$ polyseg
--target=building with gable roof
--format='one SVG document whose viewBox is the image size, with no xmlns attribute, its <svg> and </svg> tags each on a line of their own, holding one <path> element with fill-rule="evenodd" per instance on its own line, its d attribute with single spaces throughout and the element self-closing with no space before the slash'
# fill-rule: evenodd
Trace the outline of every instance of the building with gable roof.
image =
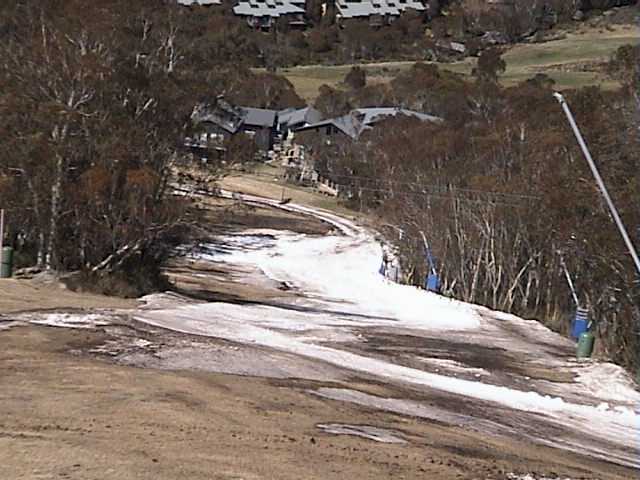
<svg viewBox="0 0 640 480">
<path fill-rule="evenodd" d="M 405 11 L 410 9 L 419 12 L 425 12 L 427 0 L 328 0 L 323 6 L 323 13 L 328 12 L 328 4 L 335 5 L 336 18 L 339 24 L 344 26 L 351 20 L 368 20 L 372 26 L 380 26 L 391 23 Z M 248 25 L 252 28 L 263 30 L 268 30 L 280 19 L 284 19 L 291 28 L 303 28 L 307 26 L 306 11 L 306 0 L 238 0 L 233 2 L 233 11 L 235 15 L 245 18 Z M 224 0 L 177 0 L 178 5 L 189 6 L 201 6 L 222 5 Z"/>
<path fill-rule="evenodd" d="M 290 155 L 284 157 L 283 164 L 289 168 L 287 174 L 288 178 L 298 183 L 315 185 L 319 190 L 331 195 L 338 195 L 341 187 L 329 178 L 322 177 L 316 166 L 316 156 L 312 148 L 319 148 L 314 145 L 318 137 L 305 137 L 308 133 L 320 135 L 321 149 L 334 143 L 334 139 L 341 137 L 354 142 L 358 140 L 362 134 L 372 129 L 379 123 L 387 119 L 398 116 L 411 117 L 423 122 L 442 122 L 441 118 L 435 116 L 398 107 L 370 107 L 355 109 L 343 116 L 323 120 L 300 127 L 295 130 L 296 138 L 300 143 L 302 155 L 292 159 Z"/>
<path fill-rule="evenodd" d="M 380 26 L 391 23 L 405 11 L 410 9 L 415 11 L 422 12 L 426 10 L 424 3 L 419 0 L 336 0 L 336 18 L 339 24 L 345 25 L 349 20 L 369 18 L 369 23 L 373 26 Z"/>
<path fill-rule="evenodd" d="M 213 5 L 218 6 L 222 5 L 222 0 L 178 0 L 178 4 L 185 6 L 211 6 Z"/>
<path fill-rule="evenodd" d="M 238 134 L 244 134 L 253 141 L 262 152 L 267 152 L 273 148 L 276 135 L 277 117 L 277 111 L 250 107 L 239 107 L 231 105 L 220 96 L 211 104 L 195 106 L 191 118 L 195 128 L 192 136 L 185 139 L 185 146 L 202 159 L 207 159 L 214 153 L 217 158 L 223 158 L 226 150 L 225 144 L 232 137 Z"/>
<path fill-rule="evenodd" d="M 245 18 L 249 26 L 253 28 L 267 30 L 279 19 L 282 18 L 286 20 L 290 27 L 306 27 L 306 19 L 305 0 L 240 0 L 233 8 L 233 12 L 237 15 Z"/>
<path fill-rule="evenodd" d="M 241 131 L 253 138 L 259 149 L 266 152 L 272 149 L 275 141 L 277 121 L 277 111 L 273 110 L 249 107 L 240 107 L 243 113 L 243 122 L 241 126 Z"/>
<path fill-rule="evenodd" d="M 321 121 L 323 115 L 319 111 L 312 107 L 306 107 L 298 109 L 292 108 L 283 110 L 278 113 L 278 130 L 282 135 L 284 139 L 291 133 L 298 129 Z"/>
<path fill-rule="evenodd" d="M 402 108 L 398 107 L 371 107 L 367 108 L 361 108 L 352 110 L 349 114 L 339 117 L 328 119 L 305 126 L 297 129 L 296 132 L 304 132 L 315 131 L 327 136 L 343 135 L 353 140 L 357 140 L 360 135 L 365 131 L 370 129 L 377 123 L 387 118 L 402 115 L 416 118 L 422 121 L 440 122 L 442 120 L 438 117 Z"/>
</svg>

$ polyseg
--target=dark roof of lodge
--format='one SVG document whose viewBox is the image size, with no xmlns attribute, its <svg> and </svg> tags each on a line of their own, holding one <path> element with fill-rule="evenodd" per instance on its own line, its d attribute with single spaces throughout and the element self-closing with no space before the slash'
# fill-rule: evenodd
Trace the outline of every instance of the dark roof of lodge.
<svg viewBox="0 0 640 480">
<path fill-rule="evenodd" d="M 306 107 L 297 109 L 293 108 L 283 110 L 278 113 L 278 123 L 282 125 L 296 125 L 304 123 L 308 123 L 309 124 L 319 122 L 322 118 L 322 113 L 312 107 Z"/>
<path fill-rule="evenodd" d="M 196 108 L 192 117 L 196 123 L 207 122 L 213 123 L 233 134 L 243 127 L 264 128 L 274 128 L 277 122 L 281 125 L 291 125 L 297 132 L 322 128 L 327 126 L 331 126 L 353 139 L 357 139 L 363 132 L 384 119 L 401 115 L 417 118 L 421 121 L 442 122 L 442 118 L 398 107 L 374 107 L 354 109 L 349 114 L 320 121 L 321 113 L 312 107 L 307 107 L 300 109 L 288 109 L 278 112 L 274 110 L 249 107 L 235 107 L 219 97 L 213 105 L 202 105 Z M 296 126 L 301 124 L 305 125 L 296 128 Z"/>
<path fill-rule="evenodd" d="M 422 121 L 440 122 L 442 119 L 438 117 L 398 107 L 372 107 L 352 110 L 349 114 L 339 117 L 329 119 L 314 123 L 298 129 L 296 131 L 312 130 L 328 126 L 332 126 L 339 130 L 353 139 L 358 138 L 365 130 L 369 129 L 376 123 L 392 116 L 402 115 L 416 118 Z"/>
<path fill-rule="evenodd" d="M 250 107 L 237 107 L 230 104 L 223 99 L 216 99 L 215 104 L 205 104 L 197 106 L 192 115 L 192 119 L 197 123 L 209 122 L 217 125 L 221 128 L 233 134 L 237 132 L 242 126 L 262 128 L 271 128 L 275 126 L 277 116 L 277 112 L 274 110 L 263 109 Z"/>
<path fill-rule="evenodd" d="M 216 5 L 220 5 L 222 4 L 222 0 L 178 0 L 178 4 L 185 6 L 197 5 L 204 6 Z"/>
<path fill-rule="evenodd" d="M 265 128 L 274 126 L 276 122 L 277 112 L 274 110 L 246 107 L 240 107 L 244 114 L 244 125 L 251 126 L 261 127 Z"/>
</svg>

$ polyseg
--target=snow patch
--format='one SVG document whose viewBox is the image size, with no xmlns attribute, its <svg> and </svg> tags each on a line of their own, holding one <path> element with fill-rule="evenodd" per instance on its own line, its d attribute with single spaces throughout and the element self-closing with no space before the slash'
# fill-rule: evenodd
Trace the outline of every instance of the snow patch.
<svg viewBox="0 0 640 480">
<path fill-rule="evenodd" d="M 420 360 L 426 363 L 446 370 L 464 374 L 470 374 L 476 377 L 487 376 L 492 374 L 490 372 L 482 368 L 474 368 L 453 360 L 447 359 L 422 357 Z M 436 368 L 436 373 L 438 373 L 440 369 Z"/>
<path fill-rule="evenodd" d="M 460 426 L 470 426 L 474 425 L 479 426 L 483 423 L 485 427 L 489 422 L 485 420 L 474 419 L 473 417 L 452 412 L 433 406 L 427 406 L 417 401 L 392 398 L 386 398 L 377 396 L 354 390 L 339 388 L 322 387 L 317 390 L 306 390 L 312 394 L 327 399 L 341 401 L 404 415 L 442 422 Z"/>
<path fill-rule="evenodd" d="M 305 302 L 308 306 L 352 314 L 396 320 L 396 325 L 421 329 L 472 329 L 480 327 L 480 318 L 473 306 L 439 296 L 411 286 L 395 284 L 379 274 L 379 269 L 382 258 L 382 247 L 363 234 L 357 238 L 331 235 L 319 238 L 310 238 L 303 235 L 285 232 L 277 235 L 274 244 L 260 249 L 234 250 L 228 253 L 204 257 L 212 261 L 223 261 L 231 264 L 249 266 L 260 269 L 271 279 L 278 282 L 284 282 L 307 295 Z"/>
<path fill-rule="evenodd" d="M 356 436 L 382 443 L 399 444 L 405 444 L 408 442 L 403 439 L 399 433 L 391 430 L 365 425 L 354 425 L 331 423 L 333 424 L 318 424 L 316 427 L 328 433 L 339 435 L 347 435 Z"/>
<path fill-rule="evenodd" d="M 221 303 L 210 303 L 165 310 L 145 312 L 136 318 L 144 322 L 185 333 L 223 338 L 238 342 L 263 346 L 327 362 L 334 365 L 392 381 L 408 383 L 433 388 L 458 395 L 497 403 L 517 410 L 535 412 L 551 416 L 563 415 L 584 419 L 585 428 L 596 428 L 612 440 L 629 444 L 636 439 L 640 415 L 628 409 L 598 409 L 592 406 L 581 405 L 565 402 L 562 398 L 542 395 L 534 391 L 526 391 L 440 375 L 325 346 L 302 342 L 286 330 L 303 330 L 315 322 L 328 323 L 332 321 L 331 315 L 301 313 L 273 307 L 232 305 Z"/>
<path fill-rule="evenodd" d="M 636 388 L 628 373 L 621 367 L 611 363 L 594 363 L 596 362 L 576 367 L 572 370 L 576 375 L 575 381 L 585 388 L 590 394 L 609 401 L 620 402 L 627 402 L 630 404 L 636 404 L 640 410 L 640 393 Z"/>
<path fill-rule="evenodd" d="M 21 322 L 15 321 L 10 321 L 0 320 L 0 331 L 10 330 L 12 328 L 21 324 Z"/>
<path fill-rule="evenodd" d="M 33 315 L 29 320 L 30 323 L 57 327 L 85 329 L 110 325 L 110 323 L 107 316 L 98 314 L 81 314 L 59 313 L 53 313 L 49 314 Z"/>
<path fill-rule="evenodd" d="M 532 474 L 523 474 L 523 475 L 511 473 L 507 475 L 507 480 L 572 480 L 567 477 L 556 477 L 536 476 Z"/>
<path fill-rule="evenodd" d="M 156 293 L 147 295 L 139 298 L 138 301 L 140 304 L 140 309 L 154 309 L 171 308 L 180 305 L 190 305 L 198 302 L 191 299 L 172 292 L 166 292 L 162 293 Z"/>
</svg>

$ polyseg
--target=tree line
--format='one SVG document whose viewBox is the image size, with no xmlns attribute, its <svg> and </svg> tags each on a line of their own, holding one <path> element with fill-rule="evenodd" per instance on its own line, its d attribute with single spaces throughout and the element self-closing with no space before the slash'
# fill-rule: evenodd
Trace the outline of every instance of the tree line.
<svg viewBox="0 0 640 480">
<path fill-rule="evenodd" d="M 282 108 L 302 104 L 289 82 L 273 74 L 256 74 L 244 67 L 198 58 L 183 34 L 181 26 L 154 1 L 140 1 L 135 9 L 122 0 L 107 0 L 90 9 L 80 0 L 24 0 L 0 4 L 0 204 L 7 212 L 8 225 L 4 241 L 16 248 L 18 265 L 55 270 L 80 270 L 95 273 L 120 270 L 134 259 L 156 255 L 160 239 L 177 234 L 189 227 L 184 205 L 172 198 L 170 181 L 176 165 L 185 157 L 180 145 L 190 127 L 190 116 L 195 105 L 222 94 L 241 105 Z"/>
<path fill-rule="evenodd" d="M 335 2 L 318 0 L 309 0 L 306 5 L 307 26 L 302 30 L 290 26 L 286 18 L 279 18 L 268 32 L 251 29 L 244 18 L 236 16 L 232 10 L 234 2 L 223 2 L 218 6 L 179 6 L 176 0 L 159 0 L 152 3 L 142 0 L 133 7 L 134 13 L 140 4 L 149 15 L 168 20 L 179 33 L 179 41 L 188 52 L 190 59 L 200 65 L 210 64 L 213 58 L 217 63 L 266 68 L 271 71 L 289 66 L 305 64 L 339 64 L 378 60 L 451 60 L 467 55 L 475 55 L 494 44 L 510 44 L 526 39 L 541 40 L 556 26 L 571 28 L 611 7 L 634 4 L 637 0 L 515 0 L 508 2 L 487 2 L 483 0 L 425 0 L 426 9 L 420 12 L 408 10 L 389 25 L 379 28 L 372 27 L 367 19 L 350 19 L 342 25 L 336 18 Z M 131 12 L 131 4 L 108 0 L 102 10 L 114 4 Z M 451 42 L 463 43 L 465 47 L 462 53 L 451 48 Z M 576 12 L 585 12 L 582 16 L 576 18 Z"/>
</svg>

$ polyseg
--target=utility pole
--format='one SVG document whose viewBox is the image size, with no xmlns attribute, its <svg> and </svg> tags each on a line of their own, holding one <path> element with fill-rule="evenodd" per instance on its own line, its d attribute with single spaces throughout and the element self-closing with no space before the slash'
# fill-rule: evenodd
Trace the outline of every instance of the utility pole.
<svg viewBox="0 0 640 480">
<path fill-rule="evenodd" d="M 562 106 L 578 142 L 583 152 L 600 190 L 609 208 L 611 214 L 616 224 L 634 262 L 640 277 L 640 259 L 618 212 L 611 198 L 583 137 L 576 123 L 572 113 L 565 99 L 561 94 L 556 92 L 554 96 Z"/>
</svg>

